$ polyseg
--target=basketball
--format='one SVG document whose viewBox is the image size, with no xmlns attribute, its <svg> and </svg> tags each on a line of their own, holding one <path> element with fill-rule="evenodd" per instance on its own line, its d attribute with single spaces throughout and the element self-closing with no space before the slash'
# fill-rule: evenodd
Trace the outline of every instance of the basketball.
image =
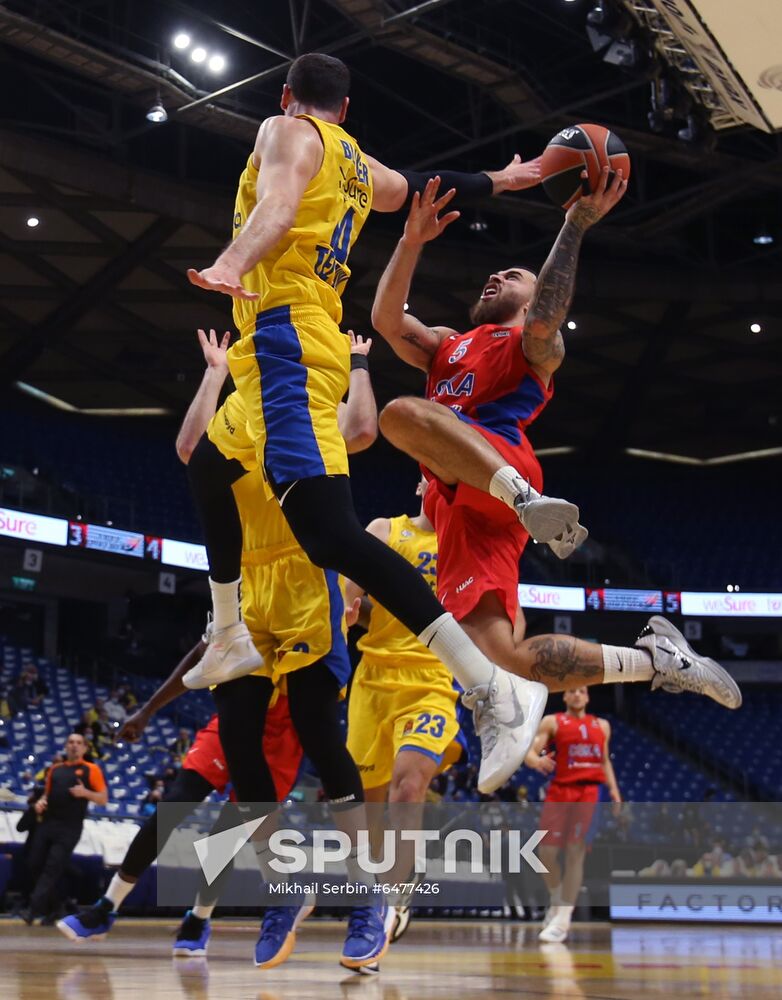
<svg viewBox="0 0 782 1000">
<path fill-rule="evenodd" d="M 585 168 L 588 172 L 588 181 L 591 191 L 595 191 L 603 167 L 607 165 L 614 171 L 621 169 L 626 181 L 630 175 L 630 158 L 626 148 L 617 135 L 605 127 L 594 124 L 580 124 L 565 128 L 556 134 L 544 150 L 541 166 L 542 185 L 546 193 L 553 202 L 567 210 L 583 193 L 581 173 Z"/>
</svg>

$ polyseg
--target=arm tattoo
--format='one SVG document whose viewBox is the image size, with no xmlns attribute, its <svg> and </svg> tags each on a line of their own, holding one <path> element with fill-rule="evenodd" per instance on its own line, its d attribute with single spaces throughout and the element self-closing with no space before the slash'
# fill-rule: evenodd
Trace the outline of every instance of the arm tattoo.
<svg viewBox="0 0 782 1000">
<path fill-rule="evenodd" d="M 435 349 L 435 345 L 427 338 L 428 342 L 424 342 L 415 331 L 410 331 L 401 335 L 401 339 L 408 343 L 419 350 L 428 357 L 431 358 Z"/>
<path fill-rule="evenodd" d="M 532 364 L 541 364 L 561 360 L 564 355 L 564 344 L 560 330 L 569 310 L 573 295 L 577 262 L 584 231 L 582 227 L 566 221 L 540 273 L 524 327 L 523 342 L 525 355 Z"/>
<path fill-rule="evenodd" d="M 546 683 L 553 681 L 561 685 L 567 678 L 571 678 L 571 682 L 602 682 L 602 654 L 599 645 L 590 644 L 587 653 L 579 652 L 580 642 L 571 636 L 543 636 L 529 640 L 529 647 L 535 658 L 530 670 L 530 679 Z"/>
</svg>

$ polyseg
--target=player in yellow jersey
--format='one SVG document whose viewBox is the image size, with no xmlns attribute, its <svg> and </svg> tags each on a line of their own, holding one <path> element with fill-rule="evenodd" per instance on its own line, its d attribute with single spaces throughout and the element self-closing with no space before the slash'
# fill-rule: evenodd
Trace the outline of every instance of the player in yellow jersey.
<svg viewBox="0 0 782 1000">
<path fill-rule="evenodd" d="M 348 386 L 349 347 L 339 328 L 341 296 L 349 276 L 348 255 L 370 209 L 394 212 L 425 189 L 429 176 L 391 170 L 365 153 L 342 127 L 348 109 L 349 73 L 342 61 L 322 54 L 306 54 L 292 63 L 282 95 L 283 114 L 263 122 L 237 194 L 234 239 L 210 268 L 187 272 L 194 285 L 233 296 L 240 339 L 229 354 L 231 371 L 242 398 L 260 466 L 300 545 L 316 565 L 333 569 L 355 581 L 421 639 L 472 693 L 478 733 L 484 736 L 480 781 L 485 790 L 500 786 L 517 769 L 535 733 L 547 696 L 545 686 L 514 677 L 497 667 L 475 646 L 450 614 L 446 613 L 417 571 L 399 555 L 363 530 L 352 505 L 345 448 L 337 427 L 337 407 Z M 202 441 L 190 462 L 191 482 L 205 534 L 215 608 L 214 637 L 191 685 L 221 682 L 253 670 L 252 660 L 244 656 L 236 603 L 239 523 L 230 491 L 221 486 L 214 450 Z M 437 204 L 444 210 L 456 192 L 481 195 L 528 187 L 539 182 L 539 167 L 523 165 L 517 158 L 499 174 L 460 175 L 440 173 L 448 192 Z M 519 477 L 517 494 L 507 500 L 521 519 L 561 503 L 542 498 Z M 498 453 L 497 469 L 506 466 Z"/>
<path fill-rule="evenodd" d="M 382 606 L 371 605 L 367 631 L 357 643 L 362 656 L 353 678 L 348 706 L 348 748 L 360 771 L 367 803 L 423 803 L 432 778 L 460 759 L 463 749 L 457 717 L 458 692 L 454 686 L 452 676 L 432 652 Z M 418 515 L 375 519 L 366 527 L 368 532 L 392 548 L 414 566 L 434 592 L 437 586 L 437 536 L 422 507 Z M 405 900 L 397 909 L 392 941 L 402 936 L 409 920 L 409 906 Z M 349 609 L 364 593 L 363 589 L 349 581 L 344 588 Z M 416 492 L 422 498 L 427 486 L 423 477 Z"/>
<path fill-rule="evenodd" d="M 361 779 L 346 746 L 338 706 L 339 696 L 350 676 L 342 595 L 335 572 L 316 567 L 299 547 L 275 499 L 265 499 L 252 441 L 247 432 L 242 397 L 233 391 L 215 414 L 219 393 L 227 376 L 226 341 L 219 345 L 213 333 L 198 332 L 208 367 L 177 438 L 177 453 L 186 464 L 205 429 L 210 441 L 232 465 L 234 494 L 244 524 L 242 566 L 242 612 L 261 664 L 253 673 L 219 685 L 213 692 L 218 712 L 220 740 L 237 797 L 243 804 L 276 802 L 275 785 L 263 752 L 264 725 L 274 688 L 282 682 L 286 685 L 291 719 L 305 753 L 318 773 L 330 801 L 362 801 Z M 370 446 L 376 434 L 376 408 L 366 360 L 372 342 L 350 334 L 352 356 L 361 360 L 351 375 L 349 401 L 339 407 L 338 419 L 349 453 Z M 269 969 L 283 962 L 294 948 L 296 927 L 308 914 L 312 907 L 267 907 L 255 952 L 256 966 Z M 343 964 L 361 963 L 353 941 L 352 954 L 343 955 Z M 266 872 L 265 843 L 256 845 L 262 871 Z M 199 916 L 208 916 L 210 908 L 199 902 Z"/>
</svg>

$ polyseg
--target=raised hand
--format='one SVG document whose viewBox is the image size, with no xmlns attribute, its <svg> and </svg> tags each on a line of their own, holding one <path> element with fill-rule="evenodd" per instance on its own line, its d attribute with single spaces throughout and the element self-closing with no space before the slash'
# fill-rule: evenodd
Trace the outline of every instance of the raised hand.
<svg viewBox="0 0 782 1000">
<path fill-rule="evenodd" d="M 407 243 L 421 245 L 438 237 L 454 221 L 460 217 L 460 211 L 451 211 L 440 218 L 439 213 L 448 205 L 456 193 L 454 187 L 437 199 L 440 182 L 440 177 L 436 176 L 428 181 L 423 193 L 414 192 L 404 232 L 404 238 Z"/>
<path fill-rule="evenodd" d="M 364 339 L 362 335 L 356 335 L 353 330 L 348 330 L 348 334 L 350 338 L 350 343 L 351 347 L 350 354 L 358 354 L 367 356 L 373 343 L 372 338 L 368 338 Z"/>
<path fill-rule="evenodd" d="M 226 331 L 218 343 L 215 329 L 210 329 L 208 338 L 203 329 L 198 329 L 197 333 L 207 367 L 222 368 L 228 368 L 227 351 L 230 343 L 231 335 L 230 331 Z"/>
<path fill-rule="evenodd" d="M 610 167 L 604 166 L 595 192 L 589 195 L 584 195 L 573 205 L 569 208 L 566 214 L 567 220 L 577 225 L 583 230 L 593 225 L 608 213 L 625 195 L 628 183 L 624 178 L 621 170 L 616 171 L 609 184 L 609 179 L 611 172 Z M 584 180 L 588 179 L 588 174 L 585 170 L 581 175 Z"/>
<path fill-rule="evenodd" d="M 503 170 L 498 172 L 498 177 L 495 183 L 495 194 L 498 190 L 515 191 L 522 190 L 536 186 L 541 183 L 540 168 L 542 156 L 523 162 L 519 154 L 515 154 L 512 160 Z"/>
</svg>

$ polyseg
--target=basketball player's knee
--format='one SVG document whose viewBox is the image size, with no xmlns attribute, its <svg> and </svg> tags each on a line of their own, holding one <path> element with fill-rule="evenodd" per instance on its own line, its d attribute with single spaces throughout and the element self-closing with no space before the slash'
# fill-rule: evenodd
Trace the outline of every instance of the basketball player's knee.
<svg viewBox="0 0 782 1000">
<path fill-rule="evenodd" d="M 389 801 L 393 803 L 416 802 L 424 801 L 429 784 L 429 777 L 426 769 L 417 767 L 406 767 L 403 771 L 393 776 L 389 793 Z"/>
<path fill-rule="evenodd" d="M 379 427 L 385 437 L 391 441 L 397 440 L 412 432 L 423 430 L 426 426 L 426 413 L 425 409 L 426 401 L 411 397 L 400 397 L 388 403 L 381 412 L 379 419 Z"/>
</svg>

